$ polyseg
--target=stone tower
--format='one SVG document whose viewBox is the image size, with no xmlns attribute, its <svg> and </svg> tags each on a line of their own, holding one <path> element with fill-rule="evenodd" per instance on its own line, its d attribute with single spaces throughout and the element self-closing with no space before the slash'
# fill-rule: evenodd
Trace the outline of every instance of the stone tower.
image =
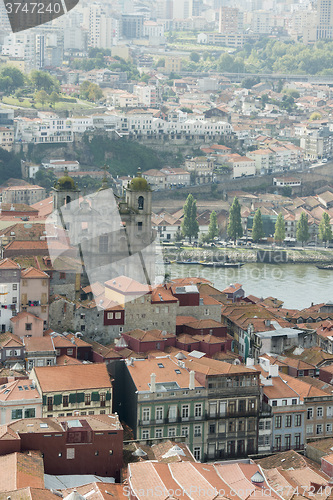
<svg viewBox="0 0 333 500">
<path fill-rule="evenodd" d="M 52 189 L 53 193 L 53 209 L 58 210 L 67 205 L 74 200 L 78 200 L 80 191 L 74 181 L 73 178 L 68 175 L 67 167 L 65 167 L 64 174 L 63 176 L 59 178 L 55 185 Z"/>
</svg>

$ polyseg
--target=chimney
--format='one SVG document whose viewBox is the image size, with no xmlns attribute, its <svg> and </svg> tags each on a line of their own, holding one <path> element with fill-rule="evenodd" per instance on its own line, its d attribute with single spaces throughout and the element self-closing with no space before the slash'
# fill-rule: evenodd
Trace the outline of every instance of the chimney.
<svg viewBox="0 0 333 500">
<path fill-rule="evenodd" d="M 269 375 L 272 377 L 277 377 L 278 375 L 279 368 L 278 365 L 269 365 Z"/>
<path fill-rule="evenodd" d="M 189 384 L 189 388 L 190 390 L 194 390 L 195 388 L 195 372 L 192 370 L 191 369 L 189 376 L 190 374 Z"/>
<path fill-rule="evenodd" d="M 155 391 L 156 393 L 156 375 L 155 373 L 151 373 L 150 390 L 150 392 L 154 393 Z"/>
</svg>

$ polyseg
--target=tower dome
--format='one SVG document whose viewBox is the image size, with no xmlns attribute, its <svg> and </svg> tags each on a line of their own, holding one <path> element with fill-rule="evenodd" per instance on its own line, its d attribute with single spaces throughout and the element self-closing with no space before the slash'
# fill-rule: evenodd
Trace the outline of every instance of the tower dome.
<svg viewBox="0 0 333 500">
<path fill-rule="evenodd" d="M 149 191 L 150 189 L 147 180 L 143 178 L 141 173 L 141 169 L 139 167 L 136 177 L 132 179 L 130 183 L 129 184 L 129 189 L 133 191 Z"/>
<path fill-rule="evenodd" d="M 75 182 L 73 178 L 69 176 L 67 168 L 65 166 L 64 175 L 58 179 L 58 181 L 55 186 L 56 189 L 61 191 L 65 191 L 76 190 L 76 187 Z"/>
</svg>

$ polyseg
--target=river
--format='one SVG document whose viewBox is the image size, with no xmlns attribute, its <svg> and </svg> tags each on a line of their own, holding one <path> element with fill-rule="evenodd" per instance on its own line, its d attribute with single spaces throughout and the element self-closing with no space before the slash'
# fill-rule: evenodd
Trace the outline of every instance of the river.
<svg viewBox="0 0 333 500">
<path fill-rule="evenodd" d="M 183 265 L 173 264 L 166 266 L 166 270 L 173 278 L 190 277 L 203 277 L 211 281 L 216 288 L 222 290 L 232 283 L 241 283 L 246 295 L 253 295 L 260 298 L 271 296 L 284 301 L 284 307 L 290 308 L 301 309 L 311 306 L 311 302 L 318 303 L 333 301 L 333 271 L 319 270 L 315 265 L 307 264 L 282 264 L 276 265 L 257 263 L 249 263 L 238 269 L 234 268 L 228 269 L 220 268 L 216 269 L 195 265 Z"/>
</svg>

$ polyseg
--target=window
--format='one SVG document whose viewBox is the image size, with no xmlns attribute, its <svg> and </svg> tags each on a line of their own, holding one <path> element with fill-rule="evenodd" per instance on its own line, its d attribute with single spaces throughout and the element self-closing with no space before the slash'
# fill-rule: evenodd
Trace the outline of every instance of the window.
<svg viewBox="0 0 333 500">
<path fill-rule="evenodd" d="M 149 430 L 142 430 L 141 435 L 143 440 L 144 439 L 149 439 Z"/>
<path fill-rule="evenodd" d="M 201 425 L 195 425 L 194 428 L 194 436 L 196 437 L 200 437 L 202 432 Z"/>
<path fill-rule="evenodd" d="M 19 419 L 23 418 L 22 417 L 22 410 L 20 409 L 16 409 L 18 410 L 12 410 L 11 415 L 12 420 Z"/>
<path fill-rule="evenodd" d="M 107 315 L 107 319 L 113 319 L 113 312 L 108 312 Z"/>
<path fill-rule="evenodd" d="M 98 456 L 99 455 L 99 451 L 97 449 L 95 452 L 95 456 Z"/>
<path fill-rule="evenodd" d="M 163 407 L 157 407 L 155 411 L 155 415 L 156 421 L 161 421 L 163 418 Z"/>
<path fill-rule="evenodd" d="M 196 403 L 195 406 L 194 411 L 195 409 L 195 417 L 201 417 L 202 415 L 202 404 L 200 403 Z"/>
<path fill-rule="evenodd" d="M 162 435 L 162 429 L 160 428 L 156 429 L 155 430 L 155 438 L 160 438 L 164 437 Z"/>
<path fill-rule="evenodd" d="M 138 231 L 142 231 L 143 225 L 143 223 L 141 222 L 139 222 L 137 223 Z"/>
<path fill-rule="evenodd" d="M 31 331 L 32 329 L 32 323 L 26 323 L 25 326 L 25 330 L 27 331 Z"/>
<path fill-rule="evenodd" d="M 307 425 L 306 428 L 306 434 L 313 434 L 313 425 Z"/>
<path fill-rule="evenodd" d="M 280 450 L 281 448 L 281 437 L 282 436 L 278 435 L 276 436 L 275 437 L 275 445 L 274 445 L 276 450 Z"/>
<path fill-rule="evenodd" d="M 67 351 L 67 355 L 71 356 L 72 354 L 73 356 L 73 349 L 72 348 L 68 348 Z"/>
<path fill-rule="evenodd" d="M 91 403 L 91 394 L 89 393 L 90 394 L 85 394 L 85 405 L 90 405 Z"/>
<path fill-rule="evenodd" d="M 169 427 L 168 430 L 168 437 L 175 437 L 176 435 L 176 431 L 175 427 Z"/>
<path fill-rule="evenodd" d="M 64 395 L 63 398 L 63 407 L 68 407 L 69 405 L 69 397 L 68 395 Z"/>
<path fill-rule="evenodd" d="M 143 196 L 139 196 L 138 201 L 138 208 L 139 210 L 143 210 L 144 206 L 144 198 Z"/>
<path fill-rule="evenodd" d="M 275 418 L 275 426 L 276 430 L 277 428 L 281 428 L 282 424 L 282 417 L 280 415 L 276 415 Z"/>
<path fill-rule="evenodd" d="M 200 461 L 201 457 L 201 447 L 194 447 L 193 449 L 193 453 L 195 460 Z"/>
<path fill-rule="evenodd" d="M 313 408 L 308 408 L 307 411 L 307 419 L 309 420 L 313 419 Z"/>
<path fill-rule="evenodd" d="M 287 405 L 287 401 L 285 398 L 283 401 L 282 399 L 282 404 L 283 406 Z"/>
<path fill-rule="evenodd" d="M 115 315 L 115 319 L 121 319 L 121 312 L 116 312 Z"/>
<path fill-rule="evenodd" d="M 328 418 L 332 418 L 333 414 L 333 406 L 328 406 L 327 409 L 327 416 Z"/>
<path fill-rule="evenodd" d="M 301 414 L 296 414 L 294 418 L 295 426 L 297 427 L 301 426 L 302 418 Z"/>
<path fill-rule="evenodd" d="M 12 302 L 13 300 L 13 304 L 16 304 L 17 302 L 17 297 L 13 297 Z"/>
<path fill-rule="evenodd" d="M 208 316 L 209 314 L 209 309 L 204 309 L 204 315 Z"/>
<path fill-rule="evenodd" d="M 277 406 L 277 400 L 273 400 L 272 402 L 272 406 Z"/>
<path fill-rule="evenodd" d="M 271 423 L 268 419 L 265 423 L 265 429 L 267 430 L 271 429 Z"/>
<path fill-rule="evenodd" d="M 317 410 L 317 418 L 323 418 L 323 407 L 318 407 Z"/>
<path fill-rule="evenodd" d="M 17 290 L 17 284 L 13 284 L 13 290 Z"/>
<path fill-rule="evenodd" d="M 323 425 L 321 424 L 317 424 L 316 427 L 316 433 L 317 435 L 322 434 L 323 430 Z"/>
<path fill-rule="evenodd" d="M 181 430 L 181 435 L 184 437 L 188 437 L 189 433 L 189 427 L 185 426 L 187 427 L 182 427 Z"/>
<path fill-rule="evenodd" d="M 292 416 L 290 415 L 286 415 L 285 418 L 285 426 L 287 427 L 291 427 L 292 423 Z"/>
<path fill-rule="evenodd" d="M 59 275 L 59 279 L 63 280 L 66 279 L 66 273 L 62 272 L 60 272 Z"/>
<path fill-rule="evenodd" d="M 150 408 L 143 408 L 142 413 L 142 420 L 145 422 L 149 422 L 150 420 Z"/>
<path fill-rule="evenodd" d="M 326 432 L 328 433 L 332 433 L 332 424 L 330 423 L 328 424 L 326 424 Z"/>
<path fill-rule="evenodd" d="M 35 408 L 28 408 L 30 409 L 25 409 L 24 414 L 24 418 L 34 418 L 35 416 Z"/>
<path fill-rule="evenodd" d="M 291 435 L 289 434 L 287 435 L 285 435 L 285 449 L 289 450 L 291 446 Z"/>
<path fill-rule="evenodd" d="M 108 246 L 109 248 L 108 241 L 108 235 L 101 235 L 99 238 L 99 252 L 102 253 L 108 253 Z"/>
<path fill-rule="evenodd" d="M 188 419 L 189 415 L 189 405 L 182 405 L 182 419 Z"/>
<path fill-rule="evenodd" d="M 301 435 L 299 434 L 295 434 L 295 448 L 298 449 L 300 448 L 301 440 Z"/>
<path fill-rule="evenodd" d="M 75 449 L 73 448 L 67 448 L 66 453 L 66 458 L 69 459 L 74 459 L 75 457 Z"/>
<path fill-rule="evenodd" d="M 292 405 L 296 405 L 297 403 L 297 399 L 292 399 Z"/>
</svg>

